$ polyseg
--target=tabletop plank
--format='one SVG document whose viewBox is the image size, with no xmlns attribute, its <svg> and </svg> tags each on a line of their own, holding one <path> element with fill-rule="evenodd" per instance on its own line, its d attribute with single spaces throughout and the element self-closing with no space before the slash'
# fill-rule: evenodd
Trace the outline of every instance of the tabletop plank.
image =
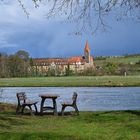
<svg viewBox="0 0 140 140">
<path fill-rule="evenodd" d="M 56 98 L 61 97 L 59 95 L 55 94 L 39 94 L 39 97 L 44 98 Z"/>
</svg>

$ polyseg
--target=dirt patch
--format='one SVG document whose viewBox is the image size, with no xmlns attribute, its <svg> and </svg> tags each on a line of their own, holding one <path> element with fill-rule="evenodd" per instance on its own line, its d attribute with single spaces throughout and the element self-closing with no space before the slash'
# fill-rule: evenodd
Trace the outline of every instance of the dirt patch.
<svg viewBox="0 0 140 140">
<path fill-rule="evenodd" d="M 0 111 L 2 111 L 15 110 L 16 109 L 16 105 L 10 104 L 8 104 L 0 103 Z"/>
</svg>

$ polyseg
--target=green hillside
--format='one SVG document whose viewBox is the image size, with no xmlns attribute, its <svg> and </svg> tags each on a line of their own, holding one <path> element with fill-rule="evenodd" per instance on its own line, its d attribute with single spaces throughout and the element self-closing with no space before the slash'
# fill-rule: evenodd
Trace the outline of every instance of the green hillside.
<svg viewBox="0 0 140 140">
<path fill-rule="evenodd" d="M 130 64 L 134 64 L 140 62 L 140 55 L 129 55 L 127 56 L 120 56 L 116 57 L 118 56 L 114 57 L 116 56 L 112 57 L 107 56 L 109 57 L 96 57 L 94 61 L 96 63 L 94 64 L 101 65 L 104 63 L 109 62 L 117 63 Z"/>
<path fill-rule="evenodd" d="M 100 57 L 96 57 L 94 60 L 95 65 L 97 69 L 96 74 L 97 75 L 124 75 L 125 72 L 128 75 L 140 75 L 140 55 L 128 55 L 126 56 L 116 56 Z"/>
</svg>

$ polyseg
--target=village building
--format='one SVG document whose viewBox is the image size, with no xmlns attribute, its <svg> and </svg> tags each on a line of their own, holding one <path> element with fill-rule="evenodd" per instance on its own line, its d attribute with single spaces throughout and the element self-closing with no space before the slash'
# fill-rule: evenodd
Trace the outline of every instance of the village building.
<svg viewBox="0 0 140 140">
<path fill-rule="evenodd" d="M 76 56 L 68 58 L 37 58 L 33 59 L 33 65 L 32 67 L 37 74 L 44 75 L 48 75 L 48 73 L 52 73 L 54 75 L 64 75 L 69 71 L 71 71 L 75 73 L 77 72 L 81 72 L 86 69 L 89 68 L 95 68 L 93 60 L 93 58 L 90 53 L 90 49 L 88 43 L 87 41 L 84 49 L 84 56 L 80 55 L 82 56 Z"/>
</svg>

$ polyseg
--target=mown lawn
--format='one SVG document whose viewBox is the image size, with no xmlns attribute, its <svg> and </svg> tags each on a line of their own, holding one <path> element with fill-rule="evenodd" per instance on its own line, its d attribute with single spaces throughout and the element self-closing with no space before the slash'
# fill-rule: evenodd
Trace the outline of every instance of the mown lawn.
<svg viewBox="0 0 140 140">
<path fill-rule="evenodd" d="M 84 86 L 82 87 L 106 86 L 140 86 L 140 76 L 72 76 L 70 77 L 46 77 L 22 78 L 0 78 L 0 87 L 10 87 L 14 86 L 19 87 L 37 87 L 41 86 L 50 87 L 77 87 Z"/>
<path fill-rule="evenodd" d="M 101 112 L 80 112 L 80 115 L 78 116 L 73 115 L 61 116 L 46 115 L 42 116 L 18 115 L 17 117 L 15 114 L 15 105 L 0 104 L 0 140 L 55 140 L 140 140 L 140 111 L 123 111 Z"/>
</svg>

